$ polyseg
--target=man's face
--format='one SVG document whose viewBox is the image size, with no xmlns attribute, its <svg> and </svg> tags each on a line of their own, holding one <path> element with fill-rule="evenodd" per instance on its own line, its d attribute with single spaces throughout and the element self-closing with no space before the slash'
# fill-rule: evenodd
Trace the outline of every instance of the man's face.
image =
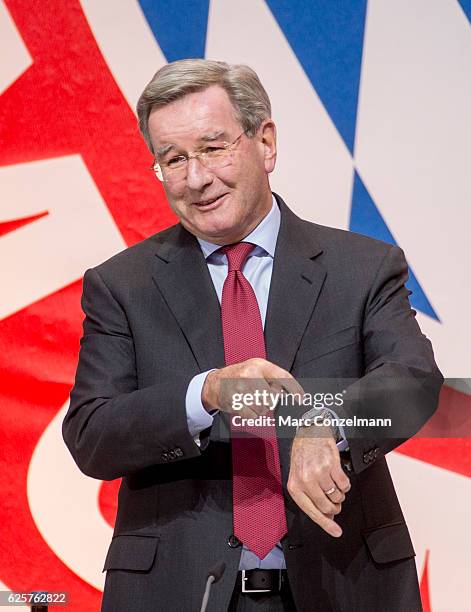
<svg viewBox="0 0 471 612">
<path fill-rule="evenodd" d="M 250 233 L 270 210 L 272 199 L 267 175 L 274 169 L 276 157 L 276 141 L 275 126 L 271 120 L 265 120 L 255 136 L 249 139 L 244 133 L 236 144 L 230 156 L 230 164 L 222 168 L 208 170 L 198 158 L 188 160 L 186 176 L 164 180 L 164 186 L 169 203 L 185 228 L 198 237 L 217 244 L 228 244 L 239 241 Z M 209 147 L 221 146 L 224 142 L 231 143 L 244 131 L 234 117 L 234 110 L 226 92 L 220 86 L 212 86 L 203 91 L 188 95 L 166 106 L 152 111 L 149 118 L 149 130 L 155 153 L 172 144 L 169 151 L 162 157 L 157 156 L 157 162 L 167 160 L 177 155 L 203 151 Z"/>
</svg>

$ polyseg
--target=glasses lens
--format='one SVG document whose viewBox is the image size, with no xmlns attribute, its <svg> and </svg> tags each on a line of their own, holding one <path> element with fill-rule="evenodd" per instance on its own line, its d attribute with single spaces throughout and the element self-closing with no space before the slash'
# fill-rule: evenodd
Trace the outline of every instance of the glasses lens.
<svg viewBox="0 0 471 612">
<path fill-rule="evenodd" d="M 212 169 L 216 169 L 224 167 L 230 164 L 232 160 L 232 151 L 225 148 L 216 148 L 206 151 L 200 158 L 202 162 L 207 168 Z"/>
<path fill-rule="evenodd" d="M 187 175 L 188 160 L 182 156 L 161 164 L 155 164 L 154 169 L 156 175 L 159 180 L 168 182 L 177 181 L 182 179 Z M 233 151 L 226 147 L 214 147 L 196 155 L 197 160 L 205 167 L 209 169 L 219 169 L 231 164 L 233 160 Z"/>
</svg>

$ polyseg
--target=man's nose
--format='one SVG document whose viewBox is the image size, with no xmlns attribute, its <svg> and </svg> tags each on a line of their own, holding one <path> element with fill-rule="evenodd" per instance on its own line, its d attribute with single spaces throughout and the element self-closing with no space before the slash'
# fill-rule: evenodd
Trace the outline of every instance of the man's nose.
<svg viewBox="0 0 471 612">
<path fill-rule="evenodd" d="M 201 162 L 200 159 L 195 157 L 188 160 L 187 167 L 187 177 L 186 177 L 188 188 L 195 190 L 200 190 L 208 184 L 212 183 L 214 176 Z"/>
</svg>

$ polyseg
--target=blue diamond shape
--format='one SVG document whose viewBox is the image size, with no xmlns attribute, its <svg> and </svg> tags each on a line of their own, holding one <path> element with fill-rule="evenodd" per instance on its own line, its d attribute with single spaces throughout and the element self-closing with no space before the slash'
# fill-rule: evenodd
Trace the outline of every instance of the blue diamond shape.
<svg viewBox="0 0 471 612">
<path fill-rule="evenodd" d="M 354 187 L 353 190 L 350 223 L 350 230 L 365 235 L 382 240 L 393 245 L 397 245 L 397 243 L 357 172 L 355 171 Z M 411 304 L 416 309 L 438 321 L 440 320 L 417 279 L 411 267 L 409 265 L 409 279 L 406 285 L 412 292 L 410 299 Z"/>
<path fill-rule="evenodd" d="M 366 8 L 366 0 L 340 0 L 334 1 L 314 0 L 267 0 L 268 5 L 293 50 L 351 153 L 353 152 L 365 22 Z"/>
<path fill-rule="evenodd" d="M 205 51 L 209 5 L 209 0 L 185 0 L 185 2 L 161 2 L 153 0 L 138 0 L 146 19 L 158 43 L 168 62 L 186 58 L 204 58 Z"/>
</svg>

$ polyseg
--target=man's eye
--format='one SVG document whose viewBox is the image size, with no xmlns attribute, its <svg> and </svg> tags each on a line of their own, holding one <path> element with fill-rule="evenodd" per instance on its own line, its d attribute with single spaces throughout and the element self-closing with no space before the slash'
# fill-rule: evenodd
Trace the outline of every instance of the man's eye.
<svg viewBox="0 0 471 612">
<path fill-rule="evenodd" d="M 211 155 L 220 153 L 226 149 L 223 147 L 208 147 L 203 150 L 203 153 Z"/>
<path fill-rule="evenodd" d="M 165 162 L 168 167 L 176 167 L 185 163 L 187 161 L 186 160 L 185 156 L 176 156 L 171 158 Z"/>
</svg>

